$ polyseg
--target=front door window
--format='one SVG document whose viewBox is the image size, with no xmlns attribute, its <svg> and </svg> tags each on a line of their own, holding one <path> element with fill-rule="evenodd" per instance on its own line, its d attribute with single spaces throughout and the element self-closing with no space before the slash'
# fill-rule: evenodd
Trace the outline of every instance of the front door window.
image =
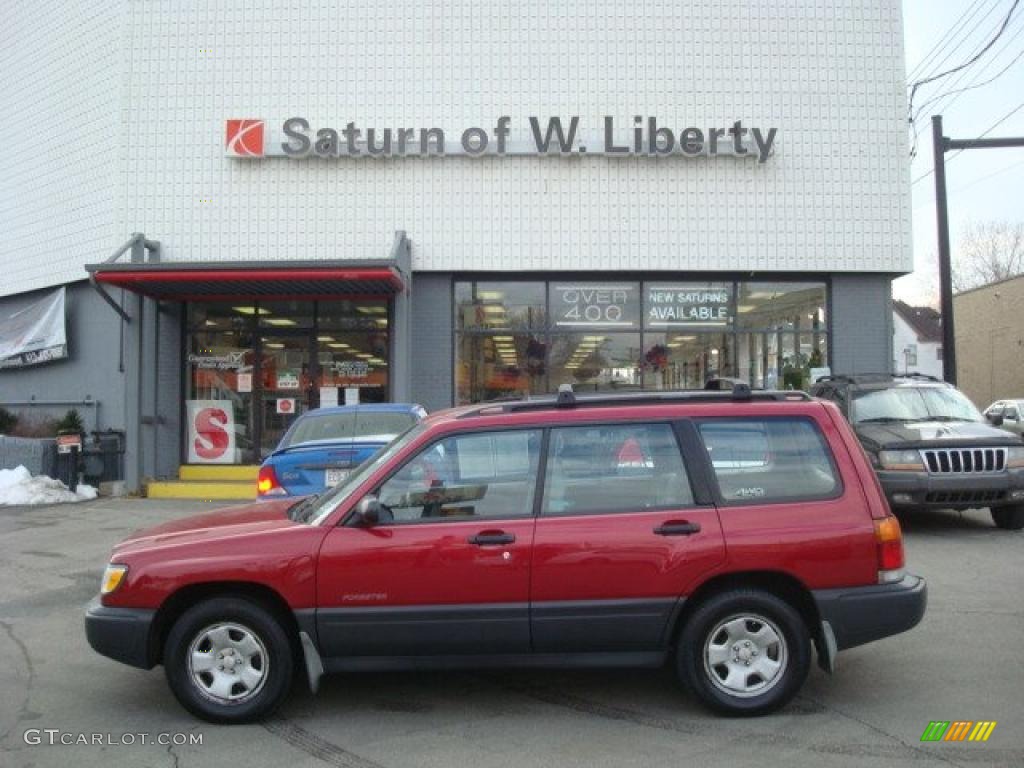
<svg viewBox="0 0 1024 768">
<path fill-rule="evenodd" d="M 310 333 L 288 334 L 273 334 L 269 332 L 261 335 L 260 395 L 260 412 L 262 420 L 261 439 L 261 455 L 266 456 L 274 450 L 282 437 L 298 416 L 315 406 L 312 373 L 310 369 L 310 357 L 311 337 Z"/>
</svg>

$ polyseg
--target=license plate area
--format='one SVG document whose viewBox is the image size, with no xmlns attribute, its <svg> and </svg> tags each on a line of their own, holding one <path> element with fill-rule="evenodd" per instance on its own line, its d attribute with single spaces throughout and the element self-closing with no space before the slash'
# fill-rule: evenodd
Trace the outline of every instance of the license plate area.
<svg viewBox="0 0 1024 768">
<path fill-rule="evenodd" d="M 339 469 L 325 469 L 325 486 L 332 487 L 337 485 L 343 481 L 349 473 L 349 470 Z"/>
</svg>

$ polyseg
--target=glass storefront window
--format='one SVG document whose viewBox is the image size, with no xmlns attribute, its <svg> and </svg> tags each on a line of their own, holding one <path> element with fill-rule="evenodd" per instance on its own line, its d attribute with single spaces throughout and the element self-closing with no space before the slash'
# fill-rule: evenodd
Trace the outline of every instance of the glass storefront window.
<svg viewBox="0 0 1024 768">
<path fill-rule="evenodd" d="M 462 334 L 459 341 L 456 375 L 456 403 L 462 404 L 501 397 L 522 396 L 546 392 L 546 371 L 547 347 L 541 336 L 527 333 L 493 334 Z"/>
<path fill-rule="evenodd" d="M 256 301 L 241 299 L 231 302 L 189 303 L 186 316 L 188 379 L 187 399 L 191 401 L 214 401 L 221 412 L 229 407 L 234 415 L 232 430 L 235 434 L 233 463 L 256 463 L 273 450 L 288 427 L 304 412 L 323 405 L 346 402 L 346 395 L 358 390 L 358 402 L 383 402 L 389 398 L 389 300 L 385 298 L 323 301 Z M 186 460 L 199 462 L 216 460 L 186 451 Z"/>
<path fill-rule="evenodd" d="M 369 333 L 328 331 L 321 328 L 317 336 L 317 351 L 319 374 L 317 388 L 333 388 L 342 389 L 359 388 L 359 402 L 384 402 L 387 397 L 388 369 L 388 333 L 383 331 L 374 331 Z M 338 403 L 344 403 L 344 393 L 338 392 Z"/>
<path fill-rule="evenodd" d="M 747 329 L 782 330 L 798 331 L 823 329 L 826 324 L 826 289 L 823 283 L 751 283 L 739 283 L 737 303 L 737 327 Z"/>
<path fill-rule="evenodd" d="M 365 330 L 386 329 L 388 325 L 388 302 L 384 300 L 335 300 L 317 302 L 317 317 L 318 327 L 322 330 Z"/>
<path fill-rule="evenodd" d="M 254 430 L 253 374 L 255 355 L 252 333 L 247 330 L 238 331 L 227 330 L 190 333 L 186 356 L 188 372 L 186 399 L 192 401 L 217 401 L 222 409 L 230 411 L 235 456 L 225 458 L 232 463 L 251 463 L 257 461 L 259 452 L 253 438 Z M 223 462 L 225 457 L 211 455 L 209 459 Z"/>
<path fill-rule="evenodd" d="M 460 330 L 480 330 L 493 329 L 523 330 L 545 327 L 545 284 L 541 282 L 502 282 L 482 281 L 456 283 L 455 291 L 456 328 Z"/>
<path fill-rule="evenodd" d="M 732 334 L 709 332 L 679 333 L 645 333 L 645 351 L 643 356 L 644 388 L 656 390 L 701 389 L 710 378 L 735 376 L 733 340 Z"/>
<path fill-rule="evenodd" d="M 641 389 L 641 361 L 642 353 L 640 333 L 576 333 L 553 335 L 551 343 L 549 388 L 554 392 L 562 383 L 571 383 L 576 392 Z"/>
<path fill-rule="evenodd" d="M 315 305 L 313 301 L 303 300 L 260 302 L 256 305 L 256 316 L 261 327 L 284 330 L 292 328 L 313 328 Z"/>
<path fill-rule="evenodd" d="M 238 301 L 221 303 L 198 303 L 189 305 L 188 322 L 189 327 L 199 331 L 230 330 L 238 331 L 250 327 L 257 311 L 252 302 Z"/>
<path fill-rule="evenodd" d="M 640 329 L 640 283 L 611 280 L 602 282 L 558 281 L 550 283 L 549 296 L 552 330 L 575 331 L 587 329 Z"/>
<path fill-rule="evenodd" d="M 740 378 L 759 388 L 808 388 L 817 370 L 828 366 L 826 301 L 827 287 L 822 282 L 624 281 L 612 278 L 605 280 L 552 280 L 548 282 L 455 282 L 455 401 L 460 404 L 494 398 L 556 391 L 560 383 L 572 383 L 577 390 L 643 388 L 662 390 L 702 388 L 710 377 Z"/>
<path fill-rule="evenodd" d="M 654 330 L 725 327 L 732 325 L 732 314 L 733 284 L 718 282 L 680 282 L 676 283 L 648 282 L 644 284 L 644 328 Z"/>
</svg>

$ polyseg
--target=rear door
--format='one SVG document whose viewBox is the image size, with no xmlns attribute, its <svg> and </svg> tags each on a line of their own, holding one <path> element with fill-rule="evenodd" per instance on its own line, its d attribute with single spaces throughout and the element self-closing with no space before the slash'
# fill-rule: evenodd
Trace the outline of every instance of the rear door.
<svg viewBox="0 0 1024 768">
<path fill-rule="evenodd" d="M 725 559 L 725 550 L 718 515 L 700 478 L 692 478 L 684 462 L 679 440 L 696 443 L 692 427 L 665 422 L 619 423 L 551 427 L 543 477 L 543 496 L 535 534 L 531 594 L 531 624 L 533 647 L 536 652 L 654 651 L 663 648 L 670 619 L 690 584 Z"/>
<path fill-rule="evenodd" d="M 541 429 L 520 429 L 464 433 L 438 440 L 425 447 L 376 488 L 374 493 L 385 507 L 385 517 L 373 527 L 337 527 L 326 538 L 318 560 L 318 633 L 325 655 L 333 657 L 522 653 L 530 651 L 528 611 L 531 545 L 534 531 L 533 511 L 541 449 Z"/>
</svg>

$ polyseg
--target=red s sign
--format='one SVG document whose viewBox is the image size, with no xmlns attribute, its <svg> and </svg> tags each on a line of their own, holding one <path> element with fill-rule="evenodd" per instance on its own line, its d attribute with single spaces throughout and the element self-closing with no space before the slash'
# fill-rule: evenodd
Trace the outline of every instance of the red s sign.
<svg viewBox="0 0 1024 768">
<path fill-rule="evenodd" d="M 187 400 L 186 405 L 188 430 L 187 443 L 187 463 L 217 463 L 230 464 L 236 461 L 234 406 L 231 400 Z"/>
<path fill-rule="evenodd" d="M 196 454 L 203 459 L 210 460 L 222 457 L 230 444 L 230 436 L 224 427 L 228 424 L 227 414 L 221 408 L 206 408 L 195 413 L 195 428 L 196 436 L 194 443 L 194 449 Z"/>
</svg>

